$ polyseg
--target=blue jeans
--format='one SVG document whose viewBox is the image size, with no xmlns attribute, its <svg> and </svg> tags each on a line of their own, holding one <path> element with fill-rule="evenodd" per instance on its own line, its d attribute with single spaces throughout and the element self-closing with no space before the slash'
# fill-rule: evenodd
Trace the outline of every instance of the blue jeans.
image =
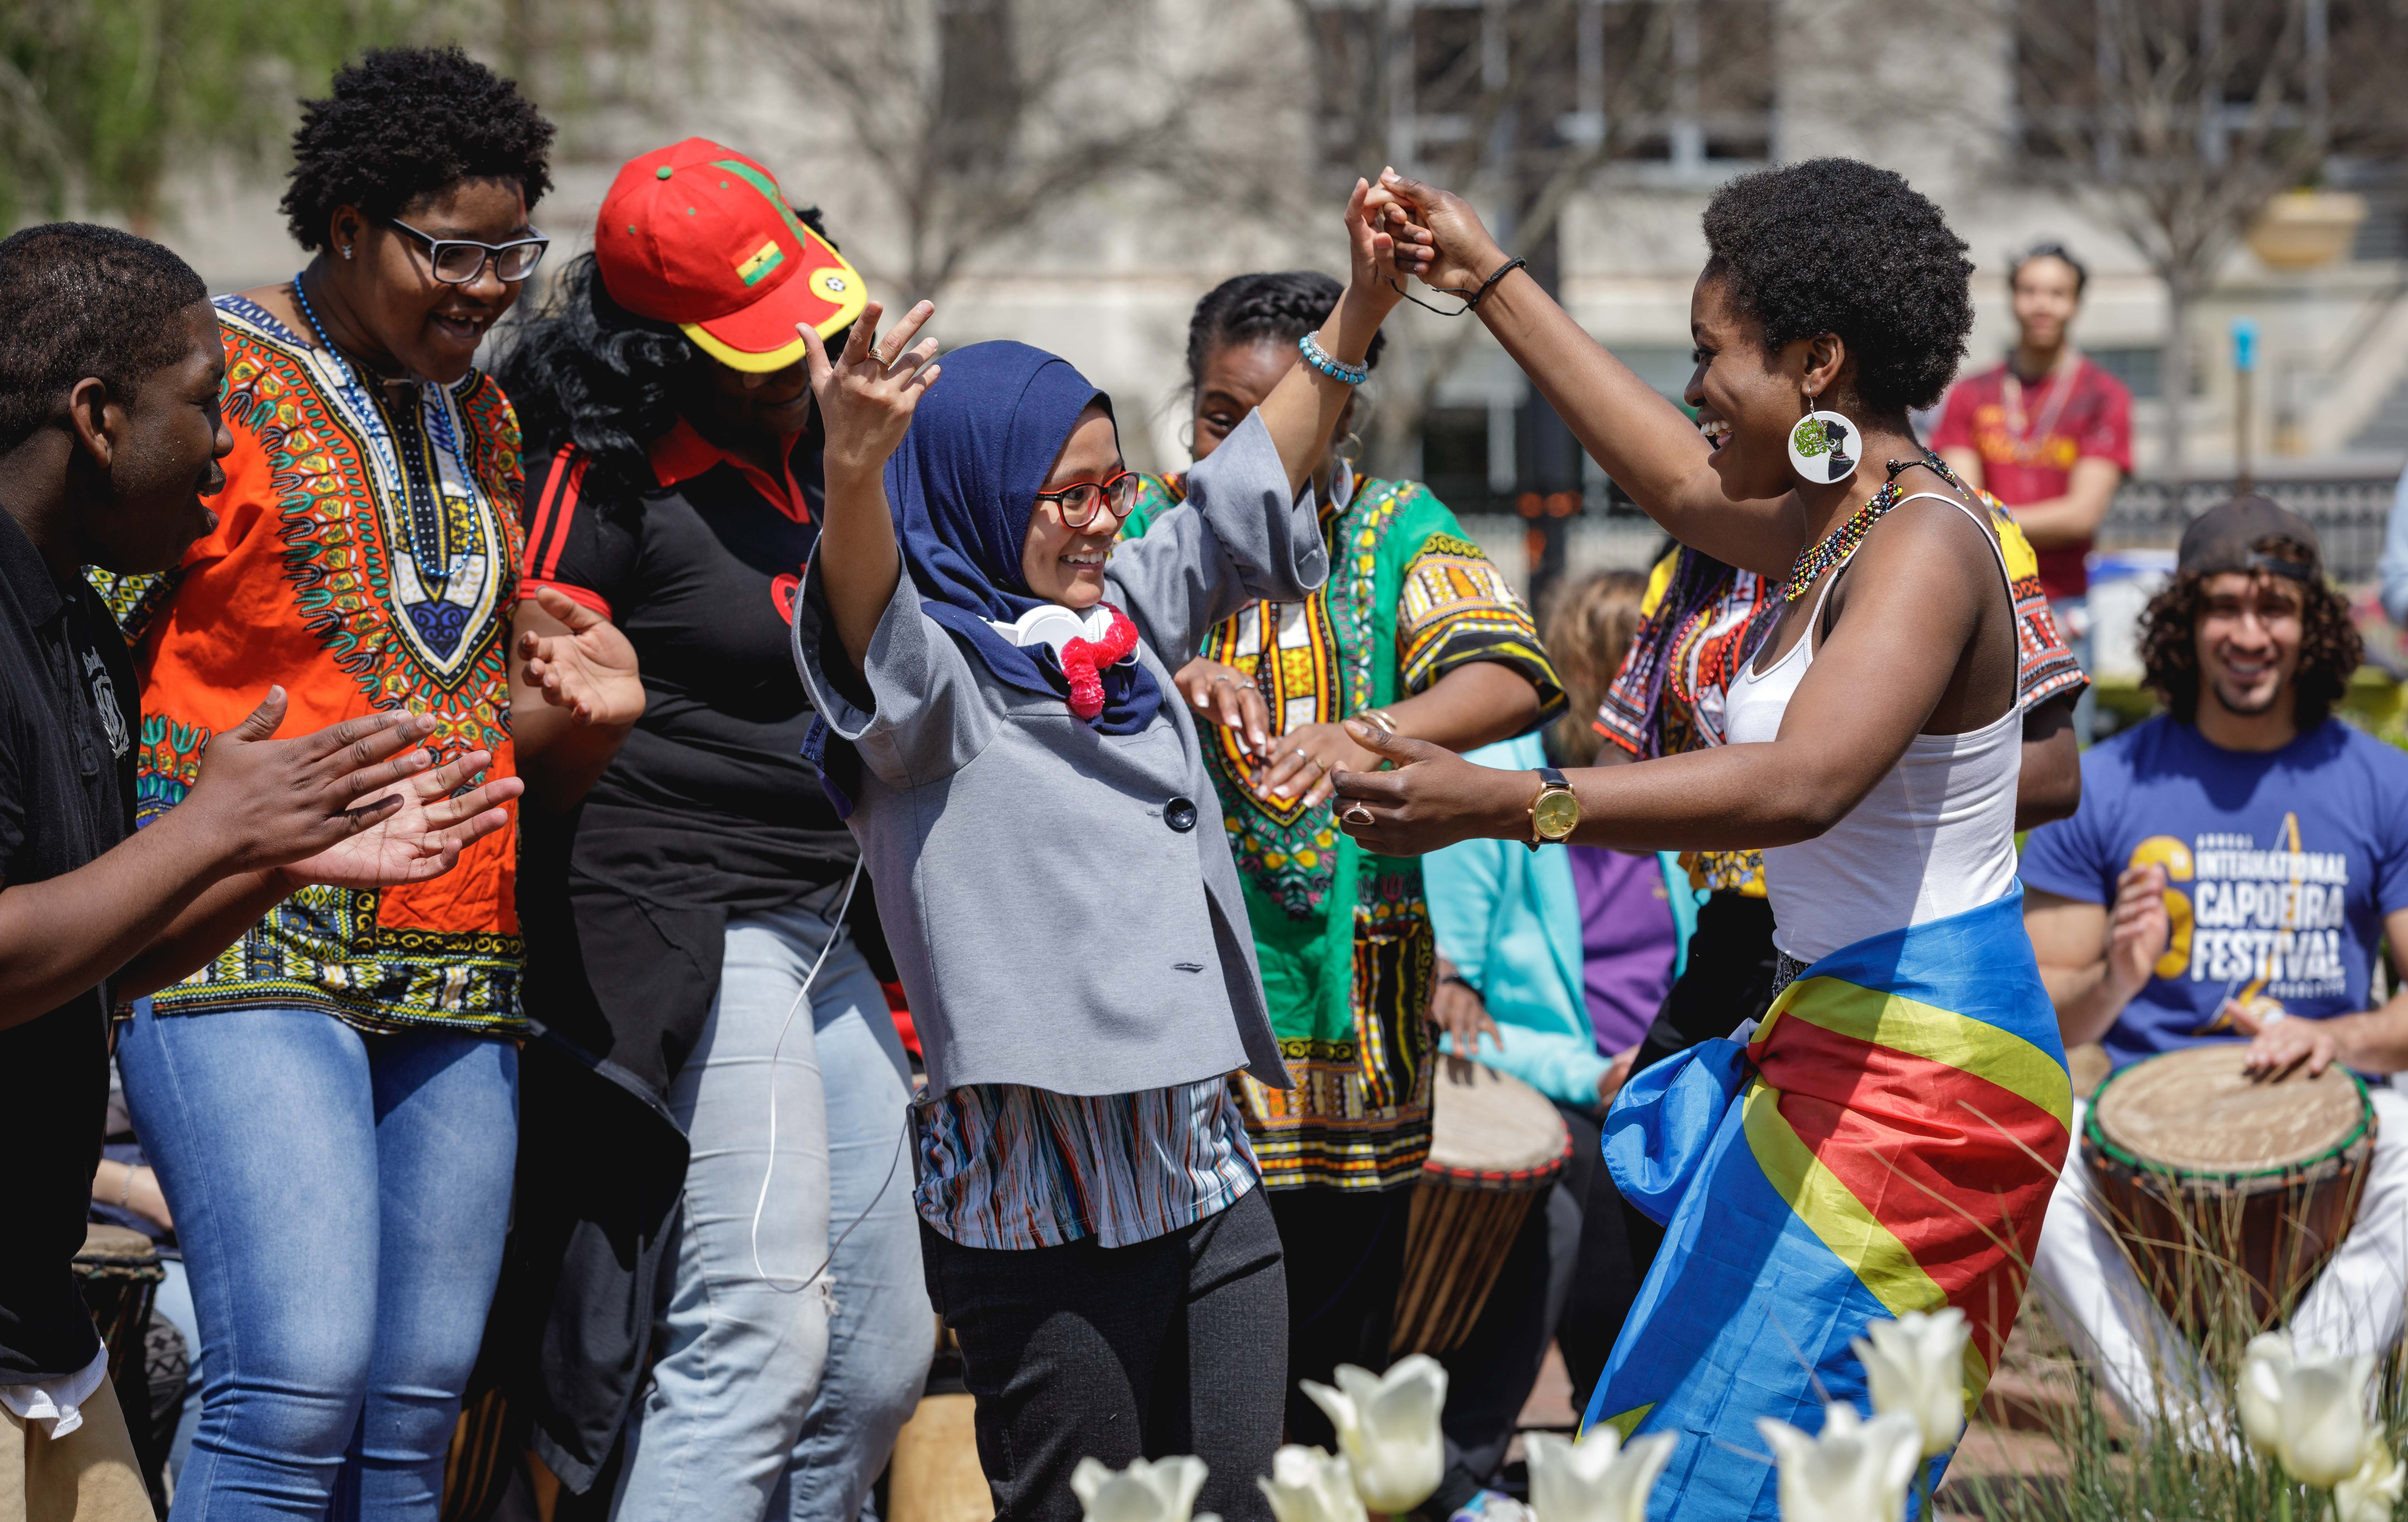
<svg viewBox="0 0 2408 1522">
<path fill-rule="evenodd" d="M 367 1035 L 315 1010 L 252 1008 L 194 1015 L 136 1014 L 121 1038 L 120 1063 L 134 1120 L 176 1219 L 202 1343 L 203 1413 L 170 1512 L 170 1522 L 242 1522 L 276 1516 L 434 1520 L 459 1402 L 480 1343 L 508 1226 L 515 1150 L 517 1050 L 511 1043 L 441 1030 Z"/>
<path fill-rule="evenodd" d="M 663 1352 L 631 1424 L 613 1515 L 620 1522 L 853 1521 L 919 1397 L 934 1343 L 933 1316 L 921 1273 L 910 1159 L 899 1153 L 910 1094 L 907 1066 L 879 984 L 849 938 L 838 941 L 811 987 L 808 1012 L 796 1004 L 803 979 L 832 930 L 824 917 L 796 907 L 728 924 L 720 989 L 701 1036 L 668 1093 L 671 1110 L 692 1143 Z M 774 1078 L 777 1134 L 773 1167 L 768 1131 Z"/>
<path fill-rule="evenodd" d="M 152 1315 L 174 1326 L 186 1343 L 189 1367 L 185 1396 L 180 1405 L 166 1461 L 166 1470 L 171 1480 L 179 1479 L 187 1462 L 200 1415 L 205 1375 L 197 1321 L 183 1261 L 179 1256 L 163 1258 L 161 1266 L 165 1275 L 155 1294 Z"/>
</svg>

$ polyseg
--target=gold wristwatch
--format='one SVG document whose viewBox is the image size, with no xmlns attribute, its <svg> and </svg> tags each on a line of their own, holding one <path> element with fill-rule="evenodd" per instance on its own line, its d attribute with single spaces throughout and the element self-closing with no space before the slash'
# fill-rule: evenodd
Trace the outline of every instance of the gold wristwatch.
<svg viewBox="0 0 2408 1522">
<path fill-rule="evenodd" d="M 1581 804 L 1563 773 L 1552 765 L 1537 768 L 1541 787 L 1530 806 L 1531 838 L 1526 843 L 1534 852 L 1541 844 L 1563 841 L 1577 826 L 1581 819 Z"/>
</svg>

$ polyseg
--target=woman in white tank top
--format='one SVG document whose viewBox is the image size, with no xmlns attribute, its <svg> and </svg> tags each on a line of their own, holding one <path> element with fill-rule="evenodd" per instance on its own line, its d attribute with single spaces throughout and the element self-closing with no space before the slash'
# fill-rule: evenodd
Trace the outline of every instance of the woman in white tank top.
<svg viewBox="0 0 2408 1522">
<path fill-rule="evenodd" d="M 1962 1315 L 1968 1399 L 1978 1397 L 2014 1318 L 2057 1167 L 2066 1155 L 2071 1099 L 2053 1014 L 2022 930 L 2013 834 L 2020 746 L 2015 620 L 2004 563 L 1982 506 L 1913 435 L 1908 411 L 1935 403 L 1965 351 L 1971 266 L 1937 208 L 1893 173 L 1828 158 L 1742 178 L 1718 193 L 1704 217 L 1710 258 L 1692 296 L 1694 424 L 1593 340 L 1496 247 L 1466 203 L 1441 191 L 1383 176 L 1402 265 L 1436 289 L 1461 294 L 1612 477 L 1674 537 L 1704 553 L 1786 582 L 1787 610 L 1729 691 L 1726 746 L 1573 775 L 1494 771 L 1361 725 L 1357 736 L 1396 769 L 1339 776 L 1340 823 L 1373 851 L 1410 854 L 1473 836 L 1575 840 L 1626 850 L 1761 848 L 1788 984 L 1759 1027 L 1668 1059 L 1629 1081 L 1607 1123 L 1606 1161 L 1625 1197 L 1667 1226 L 1667 1238 L 1587 1411 L 1668 1450 L 1651 1518 L 1774 1518 L 1774 1471 L 1756 1455 L 1824 1425 L 1826 1399 L 1870 1415 L 1867 1377 L 1850 1342 L 1871 1320 L 1916 1310 Z"/>
</svg>

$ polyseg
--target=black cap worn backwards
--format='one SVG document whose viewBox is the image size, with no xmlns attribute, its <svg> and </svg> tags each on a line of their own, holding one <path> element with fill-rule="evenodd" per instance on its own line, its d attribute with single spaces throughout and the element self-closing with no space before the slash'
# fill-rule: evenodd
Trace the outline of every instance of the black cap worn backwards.
<svg viewBox="0 0 2408 1522">
<path fill-rule="evenodd" d="M 2191 523 L 2179 541 L 2178 570 L 2204 575 L 2226 571 L 2266 572 L 2307 582 L 2322 577 L 2320 545 L 2314 529 L 2305 520 L 2265 496 L 2253 495 L 2233 499 L 2208 510 Z M 2261 552 L 2257 546 L 2270 538 L 2289 541 L 2304 553 L 2304 560 L 2291 560 Z"/>
</svg>

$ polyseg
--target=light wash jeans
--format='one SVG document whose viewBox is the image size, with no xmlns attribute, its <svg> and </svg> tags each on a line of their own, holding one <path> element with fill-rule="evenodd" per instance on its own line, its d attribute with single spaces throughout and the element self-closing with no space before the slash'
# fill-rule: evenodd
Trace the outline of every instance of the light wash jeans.
<svg viewBox="0 0 2408 1522">
<path fill-rule="evenodd" d="M 177 1485 L 170 1522 L 243 1522 L 280 1517 L 435 1521 L 446 1456 L 501 1263 L 515 1160 L 517 1050 L 514 1043 L 436 1029 L 366 1035 L 321 1012 L 290 1008 L 250 1008 L 187 1015 L 136 1014 L 120 1040 L 120 1064 L 134 1123 L 176 1217 L 205 1368 L 202 1417 Z"/>
<path fill-rule="evenodd" d="M 181 1477 L 200 1417 L 205 1376 L 197 1318 L 184 1265 L 180 1256 L 161 1259 L 165 1277 L 155 1292 L 152 1315 L 174 1326 L 186 1343 L 189 1365 L 185 1397 L 180 1406 L 166 1462 L 166 1471 L 171 1482 Z"/>
<path fill-rule="evenodd" d="M 899 1151 L 910 1093 L 908 1069 L 879 984 L 850 939 L 839 940 L 811 987 L 809 1011 L 797 1010 L 799 987 L 832 929 L 822 914 L 796 908 L 729 922 L 719 992 L 699 1040 L 670 1089 L 669 1105 L 692 1142 L 663 1353 L 631 1422 L 613 1517 L 619 1522 L 763 1522 L 769 1517 L 853 1522 L 920 1394 L 935 1336 L 920 1265 L 910 1163 Z M 768 1127 L 774 1087 L 777 1147 L 772 1170 Z"/>
</svg>

